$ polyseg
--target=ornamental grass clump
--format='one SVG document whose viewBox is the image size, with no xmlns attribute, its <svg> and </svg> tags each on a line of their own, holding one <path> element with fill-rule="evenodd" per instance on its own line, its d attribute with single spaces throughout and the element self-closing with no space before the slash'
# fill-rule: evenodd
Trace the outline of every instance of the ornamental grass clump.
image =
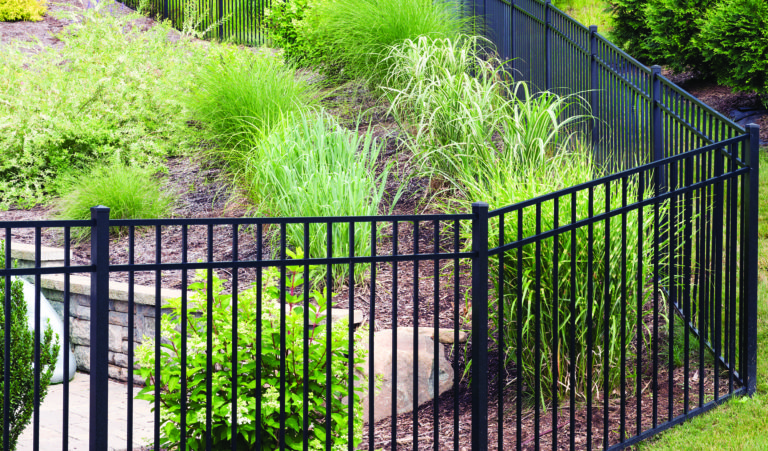
<svg viewBox="0 0 768 451">
<path fill-rule="evenodd" d="M 295 71 L 284 63 L 281 57 L 264 48 L 255 54 L 228 47 L 219 55 L 207 62 L 194 80 L 195 87 L 186 99 L 195 117 L 206 125 L 210 136 L 217 143 L 212 152 L 214 157 L 223 159 L 234 172 L 238 172 L 248 151 L 282 123 L 284 118 L 305 110 L 314 102 L 315 89 L 304 80 L 296 77 Z"/>
<path fill-rule="evenodd" d="M 426 36 L 437 39 L 448 38 L 454 39 L 467 30 L 471 23 L 465 14 L 462 2 L 454 0 L 435 1 L 431 0 L 328 0 L 320 3 L 315 9 L 319 31 L 325 44 L 333 56 L 333 63 L 343 70 L 346 78 L 366 80 L 373 88 L 378 88 L 387 77 L 391 60 L 385 58 L 391 46 L 399 44 L 407 40 L 416 40 L 420 36 Z"/>
<path fill-rule="evenodd" d="M 243 171 L 245 184 L 261 215 L 283 217 L 365 216 L 378 214 L 389 172 L 389 165 L 377 169 L 377 162 L 382 145 L 372 137 L 371 130 L 360 133 L 345 129 L 326 113 L 300 114 L 295 120 L 266 137 L 248 156 Z M 332 224 L 331 239 L 331 252 L 334 257 L 349 256 L 352 250 L 356 256 L 370 255 L 371 224 L 355 224 L 353 250 L 349 247 L 350 224 L 345 222 Z M 307 254 L 313 258 L 322 258 L 328 255 L 327 224 L 310 223 Z M 304 247 L 304 224 L 287 224 L 287 244 L 298 247 Z M 349 265 L 337 265 L 332 272 L 335 280 L 340 281 L 349 271 Z M 321 278 L 326 269 L 318 267 L 317 273 Z"/>
<path fill-rule="evenodd" d="M 155 178 L 153 170 L 136 166 L 129 166 L 120 162 L 114 162 L 109 164 L 98 166 L 87 172 L 64 182 L 65 186 L 62 190 L 65 194 L 56 202 L 57 216 L 64 219 L 74 219 L 79 220 L 91 218 L 90 208 L 98 205 L 110 207 L 110 219 L 142 219 L 166 217 L 172 212 L 174 197 L 163 189 L 159 180 Z M 73 239 L 82 240 L 90 237 L 90 230 L 86 228 L 74 228 L 72 232 Z"/>
<path fill-rule="evenodd" d="M 5 302 L 0 302 L 0 339 L 0 419 L 4 418 L 4 397 L 6 384 L 10 384 L 9 443 L 3 444 L 3 435 L 0 433 L 0 449 L 11 451 L 16 449 L 19 437 L 31 421 L 34 410 L 35 377 L 34 358 L 35 345 L 34 343 L 35 333 L 28 328 L 27 304 L 24 297 L 22 281 L 14 278 L 9 288 L 11 305 L 10 336 L 5 335 L 5 323 L 6 317 Z M 40 346 L 39 385 L 40 402 L 44 401 L 51 380 L 59 351 L 58 336 L 54 334 L 51 326 L 47 323 L 41 336 Z M 5 242 L 0 240 L 0 268 L 5 268 Z M 6 286 L 6 277 L 0 277 L 0 296 L 5 300 Z M 10 360 L 10 374 L 4 374 L 4 362 L 6 357 Z M 10 355 L 5 356 L 6 339 L 10 341 Z"/>
<path fill-rule="evenodd" d="M 442 199 L 450 212 L 465 208 L 467 200 L 487 202 L 494 208 L 512 205 L 593 180 L 601 174 L 576 132 L 590 116 L 586 102 L 578 95 L 562 96 L 550 92 L 532 93 L 524 82 L 514 83 L 503 62 L 493 57 L 491 45 L 475 37 L 457 41 L 422 38 L 390 48 L 389 58 L 393 60 L 387 89 L 393 113 L 411 137 L 410 145 L 423 174 L 447 182 L 449 188 Z M 631 361 L 636 350 L 631 344 L 640 324 L 639 318 L 650 293 L 638 289 L 649 274 L 653 217 L 650 207 L 618 217 L 537 242 L 504 253 L 502 266 L 498 261 L 490 266 L 504 318 L 501 322 L 498 303 L 491 308 L 490 318 L 499 334 L 491 334 L 497 346 L 503 345 L 506 366 L 517 365 L 517 374 L 531 391 L 538 385 L 543 399 L 572 388 L 568 370 L 570 363 L 576 366 L 576 391 L 583 399 L 587 393 L 615 387 L 620 377 L 621 351 Z M 569 223 L 574 214 L 578 221 L 615 209 L 646 194 L 636 178 L 629 178 L 623 186 L 620 181 L 577 191 L 574 203 L 561 201 L 556 208 L 553 201 L 524 208 L 522 217 L 514 213 L 505 216 L 504 227 L 505 243 L 554 229 L 556 216 L 560 225 Z M 499 245 L 499 219 L 493 219 L 489 236 L 491 248 Z M 593 357 L 591 368 L 586 368 L 589 354 Z M 560 272 L 556 282 L 553 276 L 554 267 Z M 464 230 L 466 239 L 472 237 L 469 229 Z M 574 339 L 569 335 L 573 323 Z"/>
<path fill-rule="evenodd" d="M 277 449 L 281 432 L 281 379 L 284 373 L 285 421 L 284 438 L 288 449 L 303 449 L 303 437 L 306 432 L 310 450 L 325 450 L 326 440 L 330 439 L 334 449 L 346 449 L 348 443 L 355 447 L 361 442 L 363 421 L 361 394 L 367 382 L 360 371 L 366 355 L 359 344 L 366 332 L 363 328 L 354 333 L 354 362 L 347 357 L 350 347 L 349 325 L 347 319 L 333 320 L 329 338 L 327 327 L 319 324 L 328 307 L 326 293 L 312 292 L 310 302 L 305 311 L 303 278 L 299 268 L 287 267 L 284 284 L 280 283 L 275 271 L 265 279 L 266 286 L 252 288 L 238 294 L 236 304 L 233 295 L 224 293 L 221 280 L 211 274 L 213 299 L 207 300 L 207 272 L 197 273 L 198 282 L 188 286 L 194 293 L 184 305 L 180 299 L 169 300 L 167 307 L 172 311 L 161 318 L 160 372 L 158 379 L 155 367 L 155 337 L 146 337 L 137 351 L 137 359 L 141 367 L 138 372 L 148 383 L 136 398 L 155 403 L 155 386 L 160 383 L 161 445 L 164 449 L 181 449 L 181 441 L 186 439 L 186 449 L 204 449 L 206 445 L 206 425 L 209 414 L 211 418 L 212 449 L 229 449 L 233 439 L 231 432 L 233 423 L 237 422 L 237 436 L 233 438 L 238 449 L 253 449 L 259 433 L 262 449 Z M 211 369 L 212 403 L 208 403 L 206 362 L 209 355 L 214 365 Z M 353 437 L 348 437 L 350 395 L 353 399 Z M 349 364 L 355 366 L 354 391 L 349 388 Z M 186 409 L 186 431 L 181 428 L 181 407 L 183 401 Z M 213 342 L 208 352 L 207 325 L 211 321 Z M 287 306 L 281 315 L 280 299 L 284 294 Z M 303 391 L 308 391 L 308 405 L 304 405 Z M 233 326 L 233 311 L 237 308 L 237 323 Z M 330 379 L 325 376 L 329 362 L 331 366 Z M 281 323 L 284 319 L 285 335 L 281 336 Z M 186 382 L 186 390 L 182 392 L 181 380 Z M 281 294 L 279 286 L 285 286 L 286 293 Z M 330 414 L 330 425 L 326 421 L 326 414 Z M 309 384 L 304 384 L 306 370 Z M 306 320 L 311 327 L 303 328 Z"/>
</svg>

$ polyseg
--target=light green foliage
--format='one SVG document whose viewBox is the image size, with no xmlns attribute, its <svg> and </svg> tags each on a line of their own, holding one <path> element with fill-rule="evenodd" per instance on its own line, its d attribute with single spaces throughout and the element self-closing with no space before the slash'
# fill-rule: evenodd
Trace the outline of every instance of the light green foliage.
<svg viewBox="0 0 768 451">
<path fill-rule="evenodd" d="M 304 80 L 297 78 L 293 69 L 283 63 L 282 59 L 266 48 L 255 54 L 228 47 L 218 56 L 209 60 L 193 81 L 196 88 L 186 98 L 196 117 L 208 125 L 208 131 L 217 142 L 214 155 L 221 158 L 230 165 L 230 169 L 237 172 L 242 168 L 244 153 L 257 144 L 287 116 L 303 110 L 312 103 L 315 90 Z"/>
<path fill-rule="evenodd" d="M 3 407 L 4 403 L 5 384 L 10 381 L 10 404 L 9 443 L 4 447 L 2 434 L 0 434 L 0 449 L 11 451 L 16 449 L 19 437 L 31 420 L 34 409 L 34 332 L 28 330 L 27 305 L 23 295 L 23 286 L 21 280 L 14 280 L 11 284 L 11 322 L 10 337 L 5 337 L 5 277 L 0 279 L 0 324 L 4 326 L 0 328 L 0 419 L 4 417 Z M 46 396 L 59 350 L 58 335 L 54 336 L 51 326 L 45 325 L 40 346 L 40 401 L 42 402 Z M 10 342 L 10 375 L 3 375 L 5 358 L 5 342 L 8 338 Z M 5 268 L 5 248 L 4 241 L 0 241 L 0 268 Z"/>
<path fill-rule="evenodd" d="M 317 7 L 318 26 L 325 42 L 324 47 L 332 49 L 334 62 L 341 66 L 344 76 L 348 78 L 366 80 L 374 87 L 378 87 L 387 77 L 391 60 L 383 58 L 388 54 L 390 46 L 399 44 L 408 39 L 415 40 L 420 36 L 428 36 L 432 38 L 455 38 L 464 31 L 468 23 L 468 19 L 462 17 L 462 3 L 454 0 L 437 1 L 427 0 L 327 0 Z"/>
<path fill-rule="evenodd" d="M 461 191 L 463 181 L 475 180 L 481 183 L 484 178 L 505 168 L 510 164 L 498 165 L 498 157 L 515 165 L 539 162 L 554 151 L 562 140 L 562 130 L 580 121 L 584 116 L 574 115 L 562 121 L 556 119 L 572 104 L 582 102 L 578 97 L 561 97 L 547 93 L 535 97 L 529 94 L 525 83 L 511 83 L 512 76 L 504 70 L 501 61 L 488 55 L 479 54 L 478 49 L 491 47 L 489 42 L 475 38 L 463 38 L 457 41 L 449 39 L 431 39 L 423 37 L 415 41 L 408 41 L 391 49 L 389 56 L 392 67 L 387 83 L 387 92 L 391 105 L 391 110 L 401 124 L 411 135 L 411 145 L 423 174 L 445 179 Z"/>
<path fill-rule="evenodd" d="M 656 64 L 666 64 L 676 72 L 683 72 L 687 70 L 701 71 L 703 75 L 711 75 L 711 69 L 705 65 L 704 56 L 699 48 L 698 37 L 700 26 L 698 19 L 702 17 L 710 7 L 715 6 L 716 0 L 650 0 L 645 10 L 647 27 L 651 30 L 650 45 L 652 54 L 660 59 Z"/>
<path fill-rule="evenodd" d="M 331 48 L 325 46 L 321 35 L 317 29 L 317 20 L 315 12 L 318 4 L 327 0 L 274 0 L 270 7 L 265 12 L 264 25 L 273 46 L 283 49 L 288 59 L 302 66 L 320 65 L 325 61 L 330 59 Z"/>
<path fill-rule="evenodd" d="M 130 164 L 158 164 L 166 155 L 184 152 L 196 139 L 186 124 L 187 114 L 184 107 L 178 100 L 190 87 L 193 75 L 210 51 L 184 37 L 175 43 L 169 37 L 169 25 L 158 25 L 146 31 L 140 31 L 133 15 L 117 19 L 107 12 L 108 2 L 100 2 L 96 8 L 81 11 L 82 19 L 58 35 L 64 45 L 59 49 L 40 49 L 33 56 L 9 45 L 0 50 L 0 155 L 0 206 L 15 202 L 23 206 L 33 205 L 58 192 L 56 181 L 61 175 L 75 173 L 100 160 L 118 160 Z"/>
<path fill-rule="evenodd" d="M 601 33 L 605 35 L 613 32 L 613 17 L 611 5 L 603 0 L 554 0 L 553 3 L 556 7 L 562 10 L 577 21 L 586 26 L 592 25 L 596 25 Z"/>
<path fill-rule="evenodd" d="M 110 219 L 133 219 L 166 217 L 171 211 L 173 197 L 163 190 L 159 181 L 153 177 L 153 171 L 145 168 L 127 166 L 120 162 L 97 167 L 65 183 L 64 194 L 57 202 L 58 216 L 67 219 L 91 219 L 90 207 L 100 205 L 110 207 Z M 90 231 L 86 229 L 73 229 L 73 235 L 77 240 L 89 237 Z"/>
<path fill-rule="evenodd" d="M 698 41 L 708 65 L 716 74 L 718 81 L 738 91 L 755 91 L 768 101 L 768 3 L 762 0 L 728 0 L 720 3 L 709 11 L 706 16 L 698 20 L 701 33 Z"/>
<path fill-rule="evenodd" d="M 278 278 L 268 277 L 263 299 L 258 299 L 255 287 L 237 295 L 238 328 L 233 328 L 233 295 L 223 293 L 221 280 L 213 276 L 212 322 L 213 328 L 212 358 L 215 369 L 212 373 L 212 429 L 213 449 L 228 449 L 231 440 L 233 375 L 232 362 L 233 336 L 237 335 L 237 399 L 238 449 L 251 449 L 255 442 L 256 430 L 260 427 L 263 449 L 277 449 L 280 420 L 281 355 L 285 355 L 286 419 L 285 437 L 287 449 L 302 450 L 304 412 L 303 391 L 308 390 L 309 442 L 311 451 L 325 449 L 326 434 L 331 434 L 335 449 L 346 449 L 348 425 L 349 324 L 346 320 L 333 321 L 329 348 L 326 326 L 318 326 L 327 308 L 326 293 L 312 292 L 309 307 L 305 312 L 304 295 L 298 292 L 304 288 L 301 267 L 288 267 L 285 279 L 287 311 L 280 315 Z M 162 316 L 161 373 L 161 446 L 165 449 L 178 449 L 181 438 L 180 421 L 181 396 L 187 402 L 187 449 L 205 449 L 207 395 L 206 378 L 208 302 L 206 282 L 198 282 L 189 287 L 195 294 L 189 298 L 186 322 L 186 392 L 181 392 L 182 343 L 182 303 L 179 298 L 168 302 L 171 313 Z M 358 373 L 366 356 L 359 344 L 365 331 L 361 329 L 355 335 L 354 365 L 356 369 L 354 395 L 354 446 L 360 444 L 363 426 L 361 392 L 368 382 Z M 148 384 L 136 398 L 153 401 L 156 381 L 154 375 L 155 340 L 145 336 L 145 342 L 137 349 L 137 359 L 141 366 L 139 372 Z M 308 356 L 309 385 L 304 385 L 304 353 Z M 281 315 L 285 318 L 285 350 L 281 346 Z M 325 423 L 326 408 L 331 408 L 331 425 Z M 331 379 L 326 379 L 326 365 L 330 357 Z M 326 388 L 331 385 L 333 395 L 326 399 Z M 198 279 L 206 281 L 206 272 L 200 271 Z M 261 417 L 256 419 L 257 405 L 261 405 Z M 304 329 L 305 315 L 311 328 Z M 257 374 L 261 379 L 261 385 L 257 385 Z M 261 367 L 257 367 L 257 359 L 261 359 Z"/>
<path fill-rule="evenodd" d="M 0 22 L 7 21 L 40 21 L 47 8 L 45 0 L 0 0 Z"/>
<path fill-rule="evenodd" d="M 268 216 L 288 217 L 307 216 L 340 216 L 377 215 L 389 172 L 389 166 L 385 167 L 376 175 L 376 163 L 382 146 L 374 140 L 370 130 L 363 133 L 346 130 L 327 114 L 322 112 L 318 114 L 305 114 L 297 116 L 294 121 L 275 131 L 249 154 L 244 171 L 244 177 L 250 193 L 260 207 L 259 213 Z M 325 224 L 311 224 L 310 229 L 308 256 L 318 258 L 327 256 L 326 228 Z M 334 223 L 332 233 L 332 253 L 336 257 L 349 255 L 349 223 Z M 369 255 L 371 230 L 369 224 L 355 224 L 354 256 Z M 289 224 L 287 228 L 287 240 L 290 245 L 303 247 L 304 237 L 303 224 Z M 334 277 L 338 280 L 349 272 L 349 265 L 339 265 L 334 271 Z M 318 270 L 320 275 L 325 271 L 324 267 Z"/>
</svg>

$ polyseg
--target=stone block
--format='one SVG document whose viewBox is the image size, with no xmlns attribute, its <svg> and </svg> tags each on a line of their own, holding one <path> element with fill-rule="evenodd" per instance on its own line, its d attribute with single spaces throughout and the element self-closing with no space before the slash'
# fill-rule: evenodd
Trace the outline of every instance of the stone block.
<svg viewBox="0 0 768 451">
<path fill-rule="evenodd" d="M 127 327 L 128 325 L 128 314 L 114 311 L 109 311 L 109 323 L 112 325 L 117 325 Z"/>
<path fill-rule="evenodd" d="M 70 318 L 70 335 L 72 344 L 88 346 L 90 345 L 90 321 L 76 318 Z"/>
<path fill-rule="evenodd" d="M 122 301 L 114 301 L 114 306 L 113 310 L 117 312 L 123 313 L 127 313 L 129 310 L 129 306 L 128 302 Z"/>
<path fill-rule="evenodd" d="M 392 347 L 392 330 L 384 330 L 374 333 L 374 347 L 373 352 L 375 383 L 374 404 L 373 421 L 378 421 L 391 415 L 393 402 L 396 403 L 398 413 L 412 412 L 417 406 L 429 401 L 452 388 L 454 374 L 452 367 L 445 357 L 443 346 L 439 344 L 437 360 L 434 355 L 434 342 L 430 334 L 418 334 L 418 361 L 414 363 L 414 334 L 412 328 L 398 328 L 398 341 L 396 351 Z M 368 385 L 366 382 L 362 398 L 365 418 L 366 422 L 370 419 Z M 396 360 L 397 364 L 397 386 L 392 385 L 393 368 L 391 363 Z M 363 366 L 363 373 L 367 376 L 369 354 Z M 434 380 L 438 377 L 438 393 L 434 393 Z M 413 393 L 414 381 L 418 381 L 418 393 Z M 368 342 L 364 339 L 363 348 L 367 350 Z"/>
<path fill-rule="evenodd" d="M 90 308 L 79 304 L 71 304 L 70 307 L 71 315 L 78 318 L 85 320 L 90 320 L 90 315 L 91 313 Z"/>
<path fill-rule="evenodd" d="M 123 339 L 127 334 L 127 328 L 117 325 L 109 324 L 109 350 L 115 352 L 120 352 L 122 349 L 122 343 Z"/>
<path fill-rule="evenodd" d="M 90 372 L 90 346 L 75 346 L 74 349 L 75 359 L 77 363 L 77 369 L 80 371 Z"/>
<path fill-rule="evenodd" d="M 120 353 L 114 353 L 113 359 L 111 359 L 113 364 L 119 367 L 124 368 L 128 368 L 128 357 L 126 354 Z"/>
</svg>

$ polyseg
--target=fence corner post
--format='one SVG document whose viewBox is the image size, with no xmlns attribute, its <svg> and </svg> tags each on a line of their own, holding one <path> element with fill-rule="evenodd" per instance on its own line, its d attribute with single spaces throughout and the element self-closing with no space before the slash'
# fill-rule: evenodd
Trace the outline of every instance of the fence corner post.
<svg viewBox="0 0 768 451">
<path fill-rule="evenodd" d="M 488 219 L 489 205 L 484 202 L 474 202 L 472 206 L 473 217 L 472 222 L 472 373 L 471 391 L 472 401 L 472 424 L 471 449 L 478 450 L 488 449 L 488 380 L 487 376 L 488 366 L 488 273 L 489 264 L 488 259 L 489 248 L 488 243 Z"/>
<path fill-rule="evenodd" d="M 545 83 L 547 91 L 552 90 L 552 41 L 551 36 L 552 32 L 551 29 L 552 13 L 551 8 L 552 4 L 552 0 L 545 0 L 545 65 L 546 63 L 545 72 Z"/>
<path fill-rule="evenodd" d="M 745 258 L 746 273 L 745 294 L 746 338 L 746 353 L 745 357 L 746 371 L 746 384 L 747 394 L 751 396 L 756 392 L 757 362 L 757 318 L 758 290 L 758 259 L 759 185 L 759 126 L 755 124 L 747 124 L 746 129 L 749 136 L 748 147 L 745 151 L 745 161 L 750 170 L 746 176 L 745 210 L 746 214 L 745 222 L 746 232 L 744 236 L 746 253 Z"/>
<path fill-rule="evenodd" d="M 597 113 L 598 107 L 598 90 L 599 86 L 598 71 L 598 56 L 597 33 L 598 27 L 594 25 L 589 26 L 590 36 L 590 106 L 592 118 L 592 148 L 593 154 L 597 152 L 599 141 L 599 130 Z"/>
<path fill-rule="evenodd" d="M 663 138 L 663 125 L 661 107 L 662 98 L 661 87 L 661 81 L 659 77 L 661 74 L 661 67 L 657 65 L 651 66 L 652 88 L 652 153 L 652 161 L 656 162 L 664 159 Z M 658 193 L 666 192 L 666 175 L 663 168 L 659 167 L 656 171 L 655 187 Z"/>
<path fill-rule="evenodd" d="M 109 300 L 109 208 L 102 206 L 91 207 L 91 218 L 93 222 L 91 229 L 91 262 L 93 269 L 91 273 L 90 302 L 90 354 L 89 447 L 90 451 L 99 451 L 108 449 L 108 396 Z"/>
</svg>

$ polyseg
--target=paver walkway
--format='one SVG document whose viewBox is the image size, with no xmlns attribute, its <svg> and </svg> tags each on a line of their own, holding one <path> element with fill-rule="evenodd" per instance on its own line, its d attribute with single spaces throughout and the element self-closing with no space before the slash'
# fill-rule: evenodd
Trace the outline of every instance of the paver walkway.
<svg viewBox="0 0 768 451">
<path fill-rule="evenodd" d="M 90 379 L 88 374 L 78 372 L 69 385 L 69 433 L 68 450 L 88 450 L 89 426 L 89 387 Z M 63 399 L 63 383 L 50 387 L 41 407 L 40 426 L 40 451 L 56 451 L 62 449 Z M 109 450 L 125 450 L 127 433 L 127 384 L 109 381 Z M 154 433 L 154 416 L 150 409 L 150 402 L 134 399 L 133 440 L 134 449 L 149 443 Z M 33 439 L 32 422 L 20 437 L 17 451 L 32 451 Z M 134 388 L 134 396 L 140 389 Z"/>
</svg>

